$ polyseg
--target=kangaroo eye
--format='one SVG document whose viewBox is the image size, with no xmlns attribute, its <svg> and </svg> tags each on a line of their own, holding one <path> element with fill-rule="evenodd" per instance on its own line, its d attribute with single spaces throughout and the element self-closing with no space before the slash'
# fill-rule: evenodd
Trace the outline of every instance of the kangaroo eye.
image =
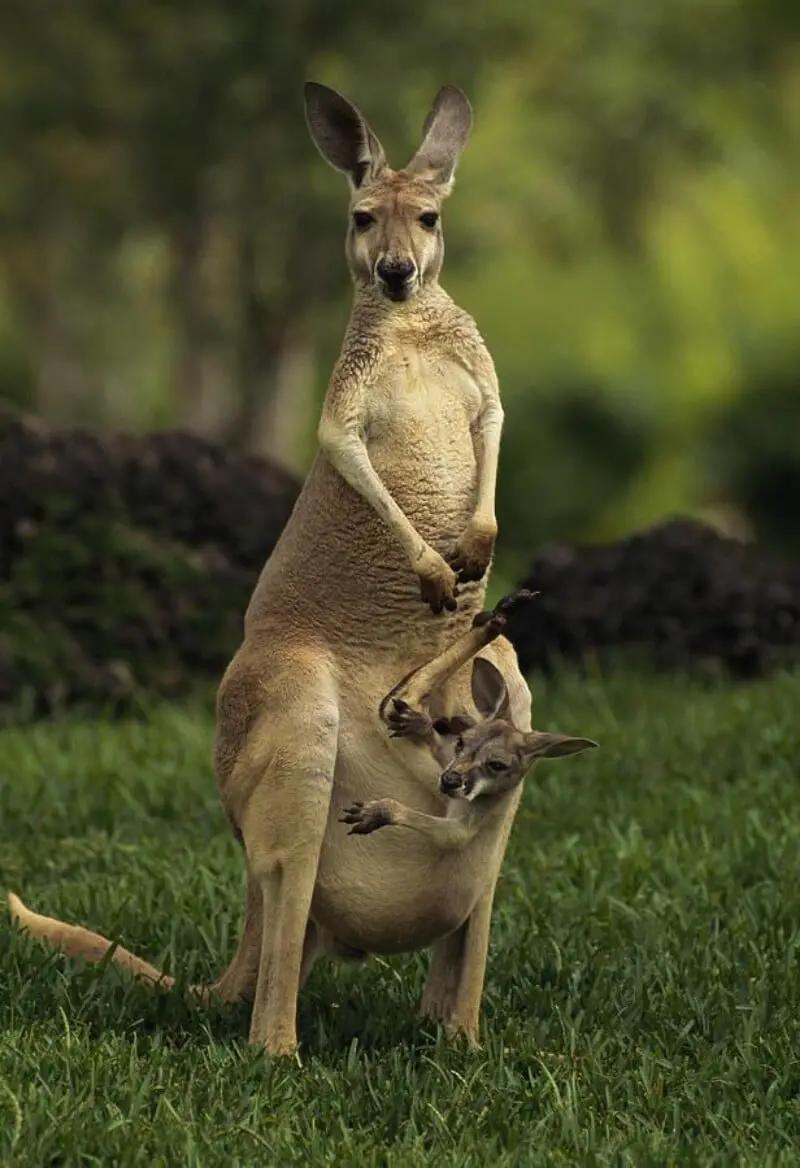
<svg viewBox="0 0 800 1168">
<path fill-rule="evenodd" d="M 432 229 L 436 227 L 439 219 L 439 213 L 432 211 L 422 213 L 419 217 L 419 221 L 426 229 Z"/>
<path fill-rule="evenodd" d="M 357 211 L 353 213 L 353 223 L 357 231 L 366 231 L 374 222 L 374 218 L 369 212 L 363 211 Z"/>
<path fill-rule="evenodd" d="M 499 760 L 489 760 L 486 767 L 492 772 L 499 773 L 508 769 L 508 765 L 504 762 Z"/>
<path fill-rule="evenodd" d="M 463 751 L 463 741 L 460 737 L 456 742 L 454 748 L 454 753 L 459 754 Z"/>
</svg>

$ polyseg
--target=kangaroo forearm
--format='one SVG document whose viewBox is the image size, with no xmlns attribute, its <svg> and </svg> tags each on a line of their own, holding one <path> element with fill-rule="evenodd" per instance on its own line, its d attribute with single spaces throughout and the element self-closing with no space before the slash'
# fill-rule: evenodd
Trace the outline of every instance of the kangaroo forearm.
<svg viewBox="0 0 800 1168">
<path fill-rule="evenodd" d="M 501 406 L 497 403 L 487 407 L 482 415 L 476 437 L 476 458 L 478 470 L 477 494 L 474 519 L 490 527 L 495 525 L 495 502 L 498 465 L 504 416 Z"/>
<path fill-rule="evenodd" d="M 426 544 L 380 479 L 371 462 L 365 445 L 356 433 L 326 434 L 321 434 L 321 445 L 330 462 L 341 476 L 375 511 L 388 525 L 404 550 L 411 564 L 415 564 L 426 550 Z"/>
</svg>

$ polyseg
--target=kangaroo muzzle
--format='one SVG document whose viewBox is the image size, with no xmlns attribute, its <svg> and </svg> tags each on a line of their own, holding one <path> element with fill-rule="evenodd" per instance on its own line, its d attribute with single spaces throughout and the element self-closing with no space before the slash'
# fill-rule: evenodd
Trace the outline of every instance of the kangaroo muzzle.
<svg viewBox="0 0 800 1168">
<path fill-rule="evenodd" d="M 415 263 L 409 259 L 397 259 L 391 260 L 384 258 L 378 261 L 375 271 L 379 286 L 386 297 L 395 302 L 407 300 L 413 292 L 417 271 Z"/>
</svg>

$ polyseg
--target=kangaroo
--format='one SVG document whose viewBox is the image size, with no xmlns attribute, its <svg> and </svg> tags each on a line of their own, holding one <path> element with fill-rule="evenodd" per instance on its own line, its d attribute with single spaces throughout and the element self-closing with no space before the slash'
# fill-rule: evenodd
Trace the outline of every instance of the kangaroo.
<svg viewBox="0 0 800 1168">
<path fill-rule="evenodd" d="M 345 809 L 339 821 L 352 826 L 349 834 L 366 835 L 388 826 L 404 827 L 422 835 L 442 852 L 452 854 L 438 874 L 443 897 L 461 880 L 461 853 L 480 831 L 491 830 L 506 814 L 507 799 L 540 759 L 565 757 L 598 746 L 593 740 L 545 732 L 517 730 L 509 718 L 508 694 L 502 675 L 491 662 L 475 655 L 504 632 L 508 616 L 535 596 L 526 590 L 519 590 L 502 599 L 492 612 L 478 614 L 471 629 L 425 668 L 425 686 L 427 703 L 462 663 L 473 657 L 472 689 L 475 706 L 486 713 L 481 723 L 464 714 L 434 720 L 429 710 L 412 708 L 402 697 L 410 679 L 396 687 L 383 701 L 379 709 L 392 737 L 410 737 L 427 745 L 441 770 L 438 789 L 450 799 L 444 816 L 432 816 L 407 807 L 391 798 L 356 803 Z M 418 690 L 420 670 L 416 674 Z"/>
<path fill-rule="evenodd" d="M 354 958 L 431 948 L 432 955 L 421 1007 L 424 1015 L 442 1021 L 448 1034 L 477 1044 L 494 891 L 521 790 L 511 792 L 502 818 L 464 847 L 461 885 L 443 900 L 436 878 L 441 851 L 422 835 L 397 842 L 395 832 L 350 841 L 337 819 L 352 804 L 390 797 L 432 816 L 445 807 L 435 758 L 422 742 L 388 736 L 377 705 L 399 677 L 420 670 L 405 689 L 405 701 L 419 709 L 427 682 L 424 664 L 468 629 L 482 605 L 496 537 L 495 490 L 503 415 L 494 365 L 475 324 L 438 283 L 444 255 L 441 210 L 471 128 L 471 104 L 457 87 L 442 86 L 424 123 L 421 145 L 404 170 L 392 171 L 376 136 L 357 108 L 331 88 L 310 82 L 305 85 L 306 122 L 321 156 L 348 178 L 350 193 L 346 256 L 355 291 L 351 315 L 324 401 L 318 430 L 319 450 L 284 531 L 263 570 L 245 614 L 243 640 L 220 682 L 216 707 L 215 771 L 221 802 L 246 858 L 244 924 L 237 950 L 218 982 L 195 992 L 252 1001 L 250 1040 L 277 1056 L 295 1052 L 298 991 L 319 955 Z M 499 637 L 480 651 L 504 678 L 512 723 L 525 733 L 531 729 L 531 697 L 509 640 Z M 29 913 L 30 932 L 98 961 L 111 945 L 97 934 Z M 475 710 L 469 667 L 458 668 L 437 693 L 439 717 Z M 170 982 L 145 961 L 117 948 L 115 956 L 141 977 Z"/>
</svg>

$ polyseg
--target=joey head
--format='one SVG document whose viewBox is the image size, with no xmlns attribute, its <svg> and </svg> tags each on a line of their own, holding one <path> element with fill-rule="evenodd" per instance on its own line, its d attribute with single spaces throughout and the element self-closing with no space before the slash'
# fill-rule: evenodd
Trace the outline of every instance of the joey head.
<svg viewBox="0 0 800 1168">
<path fill-rule="evenodd" d="M 381 713 L 391 736 L 412 739 L 429 748 L 441 768 L 439 791 L 452 800 L 443 817 L 425 815 L 391 799 L 357 802 L 345 808 L 340 821 L 350 825 L 350 834 L 366 835 L 388 826 L 404 826 L 426 834 L 442 848 L 460 848 L 469 843 L 486 819 L 496 813 L 504 797 L 514 792 L 535 764 L 542 759 L 566 757 L 598 746 L 594 740 L 551 732 L 519 730 L 511 721 L 508 691 L 502 674 L 488 659 L 474 655 L 502 633 L 511 614 L 535 596 L 522 589 L 501 600 L 494 610 L 476 615 L 471 630 L 460 638 L 431 664 L 403 682 L 381 705 Z M 435 693 L 435 687 L 472 656 L 472 696 L 479 718 L 463 713 L 433 719 L 426 707 Z M 419 709 L 405 699 L 416 691 Z M 420 690 L 421 677 L 426 685 Z"/>
</svg>

